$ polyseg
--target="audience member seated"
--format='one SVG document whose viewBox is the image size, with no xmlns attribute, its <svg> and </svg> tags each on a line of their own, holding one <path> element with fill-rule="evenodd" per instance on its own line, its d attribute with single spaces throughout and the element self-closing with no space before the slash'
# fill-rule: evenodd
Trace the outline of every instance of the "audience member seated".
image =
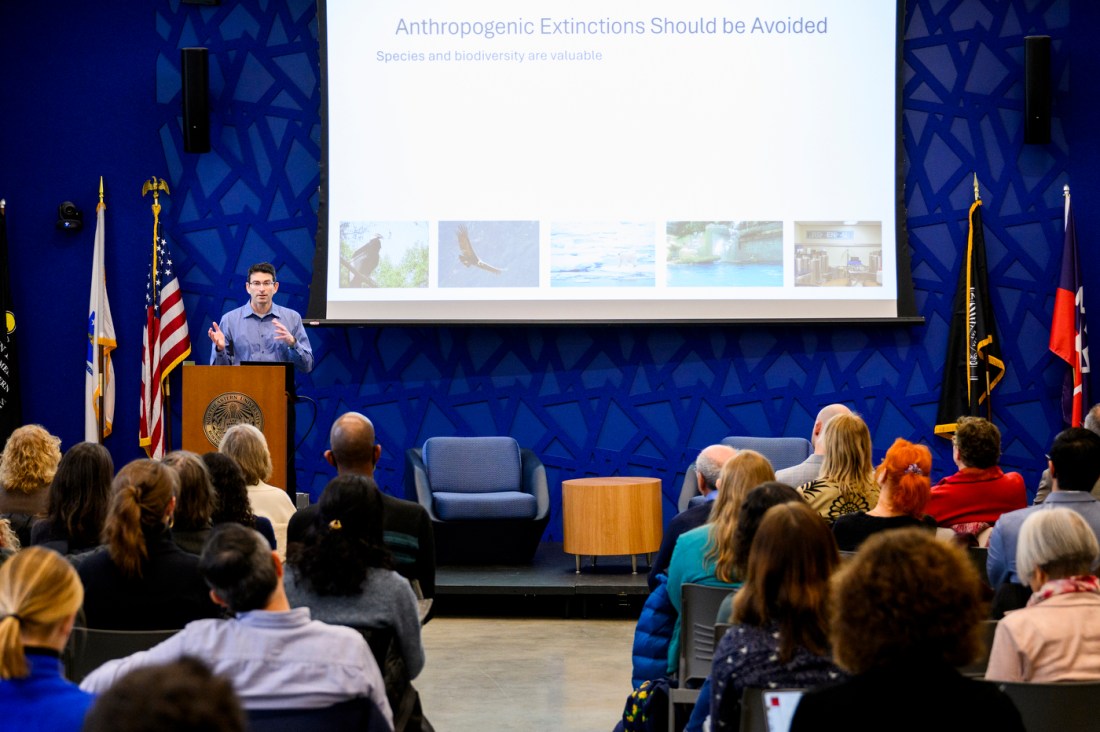
<svg viewBox="0 0 1100 732">
<path fill-rule="evenodd" d="M 706 523 L 718 491 L 717 484 L 720 473 L 725 463 L 736 454 L 736 450 L 726 445 L 716 444 L 704 448 L 699 454 L 695 462 L 698 489 L 704 500 L 702 504 L 691 507 L 681 512 L 671 520 L 663 535 L 660 547 L 652 563 L 647 579 L 650 591 L 656 587 L 658 574 L 666 573 L 673 550 L 677 541 L 682 534 Z"/>
<path fill-rule="evenodd" d="M 309 607 L 312 617 L 325 622 L 360 628 L 388 628 L 395 632 L 409 678 L 417 677 L 424 664 L 417 601 L 408 581 L 392 570 L 392 559 L 383 542 L 383 510 L 381 496 L 373 479 L 357 475 L 343 475 L 330 481 L 321 497 L 314 526 L 308 531 L 305 542 L 291 553 L 290 570 L 284 577 L 287 596 L 292 607 Z"/>
<path fill-rule="evenodd" d="M 48 489 L 48 508 L 46 518 L 35 523 L 31 533 L 31 544 L 44 546 L 63 554 L 75 554 L 92 549 L 100 544 L 114 475 L 113 461 L 108 450 L 98 443 L 80 442 L 66 451 L 60 462 Z"/>
<path fill-rule="evenodd" d="M 384 509 L 383 524 L 385 543 L 394 559 L 396 571 L 413 583 L 418 596 L 431 600 L 435 593 L 435 551 L 434 534 L 429 514 L 419 503 L 400 499 L 382 492 L 382 500 Z M 330 431 L 330 449 L 325 452 L 324 457 L 337 471 L 338 475 L 355 474 L 374 478 L 375 469 L 382 454 L 382 446 L 376 441 L 374 424 L 365 416 L 355 412 L 348 412 L 336 419 Z M 294 516 L 288 529 L 289 542 L 302 542 L 308 527 L 314 523 L 317 507 L 313 505 L 300 511 Z"/>
<path fill-rule="evenodd" d="M 1054 507 L 1068 508 L 1081 514 L 1095 534 L 1100 535 L 1100 502 L 1088 492 L 1100 477 L 1100 435 L 1082 428 L 1068 428 L 1057 435 L 1050 450 L 1048 465 L 1053 483 L 1052 492 L 1043 504 L 1005 513 L 996 523 L 990 536 L 988 548 L 987 570 L 990 586 L 999 591 L 1003 583 L 1025 584 L 1029 578 L 1018 576 L 1015 564 L 1019 531 L 1025 519 L 1032 513 Z"/>
<path fill-rule="evenodd" d="M 252 510 L 256 515 L 268 518 L 271 522 L 275 533 L 277 548 L 281 556 L 285 556 L 287 525 L 296 510 L 294 503 L 284 489 L 268 485 L 265 481 L 272 476 L 272 461 L 264 435 L 258 428 L 248 424 L 237 424 L 227 430 L 219 446 L 219 451 L 235 459 L 244 474 L 248 489 L 248 494 Z"/>
<path fill-rule="evenodd" d="M 1043 503 L 1052 490 L 1052 479 L 1051 479 L 1049 468 L 1043 471 L 1037 491 L 1033 501 L 1035 505 Z M 1082 427 L 1100 435 L 1100 403 L 1092 406 L 1085 416 Z M 1100 501 L 1100 481 L 1099 479 L 1089 492 Z"/>
<path fill-rule="evenodd" d="M 97 698 L 85 721 L 84 732 L 246 732 L 248 725 L 239 700 L 229 681 L 213 674 L 201 660 L 189 656 L 174 662 L 138 669 L 126 675 Z"/>
<path fill-rule="evenodd" d="M 682 585 L 691 583 L 734 588 L 741 583 L 734 570 L 734 535 L 741 505 L 749 490 L 764 482 L 774 480 L 774 472 L 770 463 L 759 453 L 748 449 L 739 452 L 723 466 L 718 483 L 718 495 L 713 505 L 709 523 L 684 533 L 676 543 L 669 566 L 667 590 L 669 599 L 677 615 L 669 647 L 667 669 L 670 674 L 677 672 L 679 660 L 679 637 Z"/>
<path fill-rule="evenodd" d="M 0 564 L 1 564 L 20 550 L 20 544 L 18 538 L 15 534 L 8 519 L 0 519 Z"/>
<path fill-rule="evenodd" d="M 976 536 L 995 523 L 1003 513 L 1027 507 L 1026 489 L 1022 476 L 1016 472 L 1004 473 L 998 465 L 1001 448 L 1001 437 L 998 428 L 991 422 L 983 418 L 963 416 L 958 418 L 956 432 L 953 438 L 953 459 L 959 471 L 946 477 L 933 486 L 926 510 L 940 526 L 952 528 L 962 537 L 975 537 L 967 542 L 976 545 Z"/>
<path fill-rule="evenodd" d="M 1030 513 L 1020 528 L 1017 552 L 1017 568 L 1021 577 L 1027 579 L 1034 593 L 1025 608 L 1010 612 L 998 623 L 985 678 L 998 681 L 1029 682 L 1100 681 L 1100 582 L 1093 572 L 1100 550 L 1093 531 L 1079 514 L 1063 507 Z"/>
<path fill-rule="evenodd" d="M 871 458 L 872 446 L 869 430 L 863 420 L 856 414 L 839 414 L 828 421 L 824 429 L 825 455 L 818 478 L 797 488 L 809 505 L 831 523 L 842 515 L 856 511 L 866 511 L 877 503 L 879 488 L 873 477 L 874 470 Z"/>
<path fill-rule="evenodd" d="M 874 508 L 867 512 L 859 511 L 839 516 L 832 527 L 840 551 L 854 551 L 870 536 L 878 532 L 892 529 L 923 526 L 933 531 L 936 525 L 923 513 L 929 494 L 932 456 L 929 448 L 899 438 L 893 444 L 875 473 L 875 479 L 880 488 L 878 500 Z"/>
<path fill-rule="evenodd" d="M 48 489 L 61 459 L 60 440 L 38 424 L 23 425 L 13 431 L 0 454 L 0 518 L 8 518 L 22 546 L 29 546 L 31 542 L 31 529 L 35 520 L 45 516 L 48 505 Z"/>
<path fill-rule="evenodd" d="M 80 688 L 97 694 L 103 693 L 131 671 L 177 661 L 187 656 L 201 658 L 218 675 L 229 679 L 246 709 L 297 709 L 324 708 L 355 697 L 367 697 L 375 703 L 392 726 L 392 717 L 378 666 L 365 640 L 357 631 L 312 620 L 308 608 L 290 608 L 282 582 L 283 564 L 258 532 L 229 522 L 213 528 L 200 559 L 200 569 L 214 600 L 235 615 L 229 620 L 207 619 L 189 623 L 183 630 L 148 650 L 108 662 L 84 679 Z"/>
<path fill-rule="evenodd" d="M 835 682 L 845 676 L 830 658 L 827 627 L 828 582 L 839 562 L 836 544 L 825 521 L 801 501 L 772 506 L 760 523 L 749 552 L 744 584 L 734 597 L 732 617 L 727 621 L 733 624 L 715 648 L 712 676 L 711 729 L 737 729 L 740 713 L 740 697 L 745 688 L 808 688 Z"/>
<path fill-rule="evenodd" d="M 85 588 L 84 607 L 86 626 L 96 628 L 136 630 L 179 629 L 192 619 L 219 616 L 218 608 L 210 601 L 208 590 L 198 572 L 198 557 L 182 550 L 172 541 L 169 527 L 177 501 L 178 477 L 172 469 L 156 461 L 141 458 L 124 466 L 115 478 L 104 531 L 105 547 L 84 556 L 77 569 Z"/>
<path fill-rule="evenodd" d="M 256 530 L 267 539 L 272 549 L 277 549 L 277 544 L 270 520 L 265 517 L 254 515 L 250 504 L 244 474 L 235 460 L 226 455 L 216 452 L 202 454 L 202 459 L 209 472 L 216 495 L 215 506 L 211 519 L 213 526 L 231 522 Z"/>
<path fill-rule="evenodd" d="M 834 576 L 830 588 L 830 637 L 836 663 L 855 676 L 843 683 L 806 692 L 795 711 L 790 732 L 839 728 L 849 732 L 892 730 L 997 730 L 1001 732 L 1024 732 L 1021 718 L 1011 700 L 993 685 L 962 676 L 955 668 L 971 662 L 979 653 L 984 612 L 978 573 L 962 548 L 917 528 L 876 533 Z"/>
<path fill-rule="evenodd" d="M 193 452 L 178 450 L 165 455 L 161 462 L 174 470 L 179 478 L 179 494 L 172 527 L 172 537 L 175 543 L 187 552 L 197 555 L 201 553 L 204 542 L 212 526 L 212 515 L 217 499 L 208 469 L 202 459 Z"/>
<path fill-rule="evenodd" d="M 818 413 L 813 426 L 810 440 L 813 453 L 798 465 L 776 471 L 776 481 L 793 486 L 799 486 L 817 479 L 819 477 L 825 450 L 822 435 L 825 426 L 831 418 L 840 414 L 851 414 L 851 409 L 840 403 L 827 405 Z"/>
<path fill-rule="evenodd" d="M 76 732 L 80 730 L 93 697 L 65 680 L 60 656 L 74 625 L 83 597 L 83 590 L 75 569 L 56 552 L 34 546 L 21 552 L 4 563 L 0 570 L 0 727 L 11 732 Z"/>
</svg>

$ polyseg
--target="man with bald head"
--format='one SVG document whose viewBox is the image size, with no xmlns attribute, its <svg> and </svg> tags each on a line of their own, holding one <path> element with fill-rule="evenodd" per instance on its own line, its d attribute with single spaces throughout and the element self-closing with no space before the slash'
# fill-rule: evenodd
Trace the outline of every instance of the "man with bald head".
<svg viewBox="0 0 1100 732">
<path fill-rule="evenodd" d="M 825 449 L 824 442 L 821 438 L 824 427 L 829 420 L 838 415 L 851 413 L 850 408 L 841 403 L 827 405 L 818 413 L 812 431 L 810 440 L 813 452 L 806 460 L 797 465 L 776 471 L 776 481 L 797 487 L 817 479 L 823 462 Z"/>
<path fill-rule="evenodd" d="M 726 462 L 736 454 L 734 448 L 719 443 L 704 448 L 696 459 L 695 466 L 699 490 L 704 500 L 700 504 L 690 507 L 673 518 L 664 533 L 661 546 L 654 560 L 647 578 L 651 591 L 657 586 L 657 574 L 666 573 L 673 550 L 679 536 L 689 530 L 703 525 L 708 519 L 713 500 L 717 497 L 718 491 L 717 482 L 722 468 Z"/>
<path fill-rule="evenodd" d="M 435 559 L 434 536 L 430 518 L 426 510 L 417 503 L 393 497 L 382 491 L 384 514 L 383 519 L 384 541 L 394 558 L 396 571 L 411 581 L 416 581 L 424 598 L 433 598 L 435 585 Z M 337 471 L 337 475 L 354 474 L 372 477 L 383 449 L 376 441 L 374 425 L 366 416 L 356 412 L 348 412 L 337 418 L 330 431 L 330 449 L 324 453 L 325 458 Z M 313 505 L 295 512 L 288 527 L 288 545 L 304 541 L 305 532 L 316 518 L 317 506 Z"/>
</svg>

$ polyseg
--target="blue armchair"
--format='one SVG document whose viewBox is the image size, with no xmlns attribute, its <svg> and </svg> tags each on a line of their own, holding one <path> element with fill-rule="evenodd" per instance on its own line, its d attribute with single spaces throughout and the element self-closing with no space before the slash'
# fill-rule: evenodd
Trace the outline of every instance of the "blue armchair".
<svg viewBox="0 0 1100 732">
<path fill-rule="evenodd" d="M 770 461 L 775 471 L 800 464 L 813 452 L 810 442 L 802 437 L 768 437 L 730 436 L 721 440 L 721 444 L 727 445 L 737 450 L 750 449 L 760 453 Z M 689 507 L 693 499 L 699 495 L 695 466 L 694 461 L 687 468 L 677 508 L 682 511 Z"/>
<path fill-rule="evenodd" d="M 531 560 L 549 520 L 550 500 L 545 468 L 533 451 L 521 447 L 511 437 L 432 437 L 422 447 L 406 450 L 405 492 L 407 498 L 423 505 L 430 515 L 435 533 L 436 559 L 439 564 L 470 563 L 525 563 Z"/>
</svg>

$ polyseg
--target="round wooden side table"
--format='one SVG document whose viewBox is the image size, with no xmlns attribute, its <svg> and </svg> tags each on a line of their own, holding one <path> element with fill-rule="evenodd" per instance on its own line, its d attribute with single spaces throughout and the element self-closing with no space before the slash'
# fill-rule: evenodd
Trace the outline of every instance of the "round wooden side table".
<svg viewBox="0 0 1100 732">
<path fill-rule="evenodd" d="M 637 554 L 649 554 L 658 550 L 662 541 L 661 479 L 642 477 L 595 477 L 565 480 L 562 484 L 563 508 L 564 552 L 576 555 L 576 573 L 580 573 L 582 555 L 595 556 L 631 555 L 632 573 L 637 574 Z"/>
</svg>

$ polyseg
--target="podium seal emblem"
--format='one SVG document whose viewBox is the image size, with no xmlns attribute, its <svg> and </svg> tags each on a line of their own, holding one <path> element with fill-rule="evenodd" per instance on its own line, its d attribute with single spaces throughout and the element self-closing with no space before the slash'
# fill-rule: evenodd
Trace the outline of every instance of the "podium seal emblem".
<svg viewBox="0 0 1100 732">
<path fill-rule="evenodd" d="M 264 423 L 263 414 L 258 403 L 251 396 L 238 392 L 228 392 L 215 397 L 208 405 L 203 416 L 203 430 L 209 442 L 217 449 L 228 427 L 241 423 L 250 424 L 262 430 Z"/>
</svg>

